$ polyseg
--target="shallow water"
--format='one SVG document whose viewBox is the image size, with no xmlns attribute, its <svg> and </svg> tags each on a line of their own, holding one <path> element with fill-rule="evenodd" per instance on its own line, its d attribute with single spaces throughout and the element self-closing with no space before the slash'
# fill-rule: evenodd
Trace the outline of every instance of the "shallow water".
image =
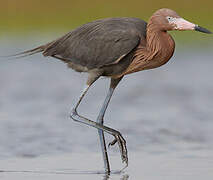
<svg viewBox="0 0 213 180">
<path fill-rule="evenodd" d="M 213 84 L 212 79 L 213 75 L 212 46 L 207 49 L 193 48 L 177 49 L 175 55 L 167 65 L 154 70 L 141 72 L 125 77 L 121 82 L 116 90 L 105 117 L 105 124 L 119 130 L 127 141 L 129 151 L 130 163 L 129 167 L 124 173 L 111 175 L 109 179 L 137 179 L 141 178 L 152 179 L 197 179 L 213 177 L 211 169 L 213 164 L 212 152 L 213 148 Z M 95 129 L 75 123 L 69 119 L 69 113 L 71 108 L 78 96 L 86 80 L 86 74 L 79 74 L 67 68 L 65 64 L 52 58 L 44 58 L 40 55 L 24 58 L 25 59 L 8 60 L 4 58 L 0 59 L 0 169 L 0 177 L 10 178 L 19 175 L 19 180 L 30 176 L 48 179 L 61 178 L 67 179 L 71 177 L 77 179 L 103 179 L 103 175 L 96 172 L 102 172 L 103 167 L 97 133 Z M 95 120 L 105 96 L 109 85 L 109 79 L 101 78 L 90 90 L 78 110 L 81 114 Z M 23 42 L 5 42 L 0 45 L 0 54 L 12 54 L 18 51 L 31 48 L 29 41 Z M 118 170 L 122 168 L 117 147 L 113 147 L 109 150 L 113 170 Z M 59 177 L 54 174 L 30 173 L 32 171 L 57 172 L 61 168 L 64 175 Z M 113 138 L 107 135 L 107 143 Z M 28 166 L 34 162 L 39 166 Z"/>
<path fill-rule="evenodd" d="M 152 180 L 157 179 L 168 180 L 173 179 L 178 180 L 191 179 L 195 180 L 206 179 L 212 179 L 213 175 L 212 167 L 213 165 L 213 160 L 212 151 L 204 150 L 200 151 L 196 150 L 189 153 L 188 151 L 174 152 L 170 152 L 159 154 L 148 153 L 143 151 L 139 152 L 130 151 L 130 165 L 124 172 L 120 172 L 119 158 L 114 155 L 110 158 L 113 165 L 113 172 L 109 175 L 105 175 L 101 168 L 102 162 L 101 156 L 96 153 L 75 153 L 51 156 L 44 156 L 33 158 L 24 159 L 16 158 L 1 160 L 0 168 L 1 170 L 0 177 L 4 179 L 18 179 L 22 180 L 33 179 L 61 179 L 65 180 L 72 179 L 80 180 L 84 179 L 99 180 L 111 180 L 109 179 L 117 180 L 140 179 L 148 179 Z"/>
</svg>

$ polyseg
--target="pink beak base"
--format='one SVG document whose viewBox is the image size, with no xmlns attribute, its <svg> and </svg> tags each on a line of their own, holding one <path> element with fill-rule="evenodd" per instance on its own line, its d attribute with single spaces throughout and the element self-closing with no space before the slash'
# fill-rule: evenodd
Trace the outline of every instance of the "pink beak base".
<svg viewBox="0 0 213 180">
<path fill-rule="evenodd" d="M 176 29 L 179 30 L 194 30 L 205 33 L 210 34 L 212 34 L 212 32 L 208 30 L 207 29 L 194 24 L 182 18 L 178 18 L 176 22 Z"/>
<path fill-rule="evenodd" d="M 194 30 L 196 25 L 182 18 L 179 18 L 177 19 L 175 25 L 176 23 L 176 29 L 179 30 Z"/>
</svg>

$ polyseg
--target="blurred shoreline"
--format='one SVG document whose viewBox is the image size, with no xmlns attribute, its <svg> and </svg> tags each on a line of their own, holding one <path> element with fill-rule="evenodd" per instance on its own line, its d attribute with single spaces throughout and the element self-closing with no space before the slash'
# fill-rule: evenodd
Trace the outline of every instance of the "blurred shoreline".
<svg viewBox="0 0 213 180">
<path fill-rule="evenodd" d="M 44 33 L 59 32 L 65 33 L 83 24 L 99 19 L 110 17 L 137 17 L 147 21 L 152 14 L 158 9 L 163 8 L 169 8 L 174 10 L 182 17 L 208 29 L 213 30 L 213 24 L 212 22 L 213 16 L 212 10 L 213 2 L 212 0 L 205 0 L 205 4 L 201 1 L 197 1 L 194 3 L 192 9 L 192 2 L 183 0 L 175 1 L 164 1 L 166 0 L 150 1 L 141 0 L 125 1 L 119 0 L 115 1 L 111 0 L 105 1 L 97 1 L 99 0 L 88 1 L 78 0 L 80 1 L 64 0 L 63 2 L 55 0 L 46 0 L 41 2 L 37 0 L 10 0 L 4 1 L 2 0 L 0 8 L 0 20 L 1 24 L 0 35 L 4 37 L 8 35 L 20 36 L 21 35 Z M 176 39 L 188 41 L 196 40 L 209 39 L 204 36 L 197 34 L 185 32 L 183 33 L 174 33 Z"/>
</svg>

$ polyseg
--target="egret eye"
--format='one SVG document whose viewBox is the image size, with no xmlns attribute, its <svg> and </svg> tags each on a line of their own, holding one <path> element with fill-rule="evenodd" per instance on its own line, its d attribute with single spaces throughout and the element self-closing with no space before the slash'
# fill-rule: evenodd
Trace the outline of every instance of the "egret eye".
<svg viewBox="0 0 213 180">
<path fill-rule="evenodd" d="M 169 16 L 166 17 L 169 22 L 171 22 L 175 19 L 173 17 Z"/>
</svg>

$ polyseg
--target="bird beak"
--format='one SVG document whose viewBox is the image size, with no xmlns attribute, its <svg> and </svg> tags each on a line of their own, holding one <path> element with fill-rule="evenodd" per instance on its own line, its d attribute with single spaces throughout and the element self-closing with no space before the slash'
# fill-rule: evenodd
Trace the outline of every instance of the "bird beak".
<svg viewBox="0 0 213 180">
<path fill-rule="evenodd" d="M 182 18 L 177 18 L 176 23 L 175 21 L 176 27 L 175 29 L 180 30 L 193 30 L 209 34 L 213 33 L 212 32 L 204 28 L 190 22 Z"/>
<path fill-rule="evenodd" d="M 205 28 L 201 27 L 197 25 L 196 25 L 194 29 L 196 31 L 203 32 L 204 33 L 211 34 L 213 33 Z"/>
</svg>

